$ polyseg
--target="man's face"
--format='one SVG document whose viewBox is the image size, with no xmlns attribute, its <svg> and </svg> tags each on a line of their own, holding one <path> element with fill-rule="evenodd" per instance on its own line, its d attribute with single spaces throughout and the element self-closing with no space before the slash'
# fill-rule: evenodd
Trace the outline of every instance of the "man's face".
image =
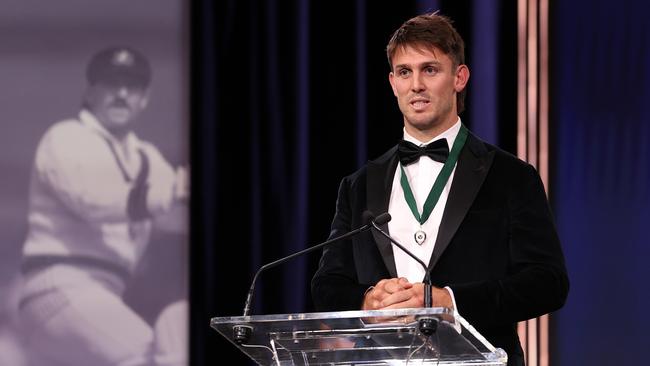
<svg viewBox="0 0 650 366">
<path fill-rule="evenodd" d="M 145 87 L 120 83 L 97 83 L 89 87 L 86 94 L 86 105 L 104 127 L 110 131 L 122 131 L 128 128 L 129 124 L 136 119 L 140 112 L 146 108 L 148 97 L 148 93 Z"/>
<path fill-rule="evenodd" d="M 415 47 L 409 45 L 404 48 L 398 48 L 392 59 L 393 70 L 389 73 L 389 80 L 394 94 L 397 98 L 399 107 L 403 115 L 406 131 L 414 137 L 434 137 L 453 125 L 457 120 L 456 94 L 463 90 L 469 77 L 469 71 L 465 65 L 454 67 L 451 58 L 437 48 Z"/>
</svg>

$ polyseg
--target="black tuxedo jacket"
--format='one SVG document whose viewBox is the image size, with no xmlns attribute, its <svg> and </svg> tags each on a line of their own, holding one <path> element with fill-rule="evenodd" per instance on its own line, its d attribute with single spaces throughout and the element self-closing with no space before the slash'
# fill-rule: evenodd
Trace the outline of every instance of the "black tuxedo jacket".
<svg viewBox="0 0 650 366">
<path fill-rule="evenodd" d="M 509 365 L 523 365 L 523 355 L 516 331 L 516 323 L 559 309 L 565 302 L 569 285 L 562 252 L 541 179 L 532 166 L 501 150 L 480 140 L 470 133 L 461 152 L 429 265 L 434 285 L 440 287 L 449 286 L 453 291 L 459 313 L 495 346 L 502 348 L 509 354 Z M 397 277 L 393 249 L 389 241 L 376 233 L 365 232 L 351 239 L 327 247 L 323 252 L 319 267 L 312 280 L 312 295 L 318 311 L 359 310 L 365 291 L 381 279 Z M 362 225 L 362 213 L 367 210 L 377 214 L 387 212 L 394 174 L 398 163 L 396 146 L 383 155 L 343 180 L 340 186 L 330 238 L 336 237 Z M 389 230 L 386 223 L 382 229 Z"/>
</svg>

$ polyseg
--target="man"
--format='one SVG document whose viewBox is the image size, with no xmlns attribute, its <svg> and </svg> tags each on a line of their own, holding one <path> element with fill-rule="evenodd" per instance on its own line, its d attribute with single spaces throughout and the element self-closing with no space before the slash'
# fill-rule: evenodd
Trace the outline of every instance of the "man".
<svg viewBox="0 0 650 366">
<path fill-rule="evenodd" d="M 162 335 L 164 345 L 156 344 L 159 337 L 148 323 L 122 301 L 122 295 L 148 243 L 154 219 L 163 218 L 184 205 L 188 198 L 187 174 L 184 169 L 173 169 L 154 145 L 139 139 L 132 130 L 132 125 L 147 106 L 151 73 L 149 63 L 143 55 L 129 47 L 111 47 L 96 54 L 91 60 L 86 71 L 88 86 L 83 99 L 83 107 L 78 117 L 59 122 L 50 127 L 42 138 L 37 149 L 30 185 L 29 228 L 23 251 L 22 272 L 24 279 L 20 295 L 19 315 L 27 348 L 35 365 L 148 365 L 160 360 L 159 365 L 186 365 L 184 341 L 173 342 L 168 335 Z M 176 303 L 161 315 L 168 324 L 156 324 L 155 329 L 165 329 L 177 338 L 184 339 L 186 306 Z M 181 349 L 173 350 L 165 349 L 164 344 L 177 344 Z"/>
<path fill-rule="evenodd" d="M 560 245 L 540 178 L 532 166 L 482 141 L 465 129 L 458 115 L 463 110 L 465 88 L 469 78 L 469 69 L 464 63 L 464 42 L 446 17 L 434 14 L 421 15 L 407 21 L 393 35 L 387 47 L 390 70 L 389 81 L 403 116 L 404 126 L 404 141 L 341 182 L 331 236 L 336 237 L 362 225 L 362 213 L 367 210 L 377 214 L 389 212 L 393 218 L 384 228 L 431 268 L 433 306 L 453 308 L 473 325 L 494 345 L 508 352 L 508 365 L 523 365 L 523 354 L 516 332 L 516 323 L 556 310 L 564 304 L 568 290 L 568 280 Z M 367 232 L 324 249 L 319 268 L 312 281 L 312 293 L 316 307 L 321 311 L 390 309 L 420 307 L 424 306 L 423 268 L 379 234 Z"/>
</svg>

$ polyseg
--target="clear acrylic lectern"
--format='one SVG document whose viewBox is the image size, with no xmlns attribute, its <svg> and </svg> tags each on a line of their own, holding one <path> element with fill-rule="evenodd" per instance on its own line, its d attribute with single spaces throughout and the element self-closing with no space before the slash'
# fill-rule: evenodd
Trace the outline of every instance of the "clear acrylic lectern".
<svg viewBox="0 0 650 366">
<path fill-rule="evenodd" d="M 507 364 L 507 355 L 503 350 L 494 347 L 461 317 L 446 308 L 420 308 L 412 309 L 333 312 L 273 315 L 261 315 L 241 317 L 219 317 L 211 319 L 211 326 L 257 363 L 264 366 L 319 365 L 487 365 L 494 366 Z M 418 329 L 418 323 L 421 318 L 433 318 L 437 323 L 437 330 L 430 336 L 423 335 Z M 235 326 L 251 327 L 252 332 L 249 341 L 241 345 L 235 342 L 233 332 Z"/>
</svg>

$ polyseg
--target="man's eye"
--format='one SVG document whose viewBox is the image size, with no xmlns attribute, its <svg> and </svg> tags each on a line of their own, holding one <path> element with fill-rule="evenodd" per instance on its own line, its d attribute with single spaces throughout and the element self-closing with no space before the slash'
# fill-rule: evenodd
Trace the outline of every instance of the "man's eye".
<svg viewBox="0 0 650 366">
<path fill-rule="evenodd" d="M 403 77 L 408 76 L 410 74 L 410 70 L 406 69 L 400 69 L 398 72 L 399 75 Z"/>
<path fill-rule="evenodd" d="M 428 67 L 426 68 L 425 68 L 424 72 L 428 74 L 432 74 L 430 75 L 436 74 L 438 70 L 434 67 Z"/>
</svg>

